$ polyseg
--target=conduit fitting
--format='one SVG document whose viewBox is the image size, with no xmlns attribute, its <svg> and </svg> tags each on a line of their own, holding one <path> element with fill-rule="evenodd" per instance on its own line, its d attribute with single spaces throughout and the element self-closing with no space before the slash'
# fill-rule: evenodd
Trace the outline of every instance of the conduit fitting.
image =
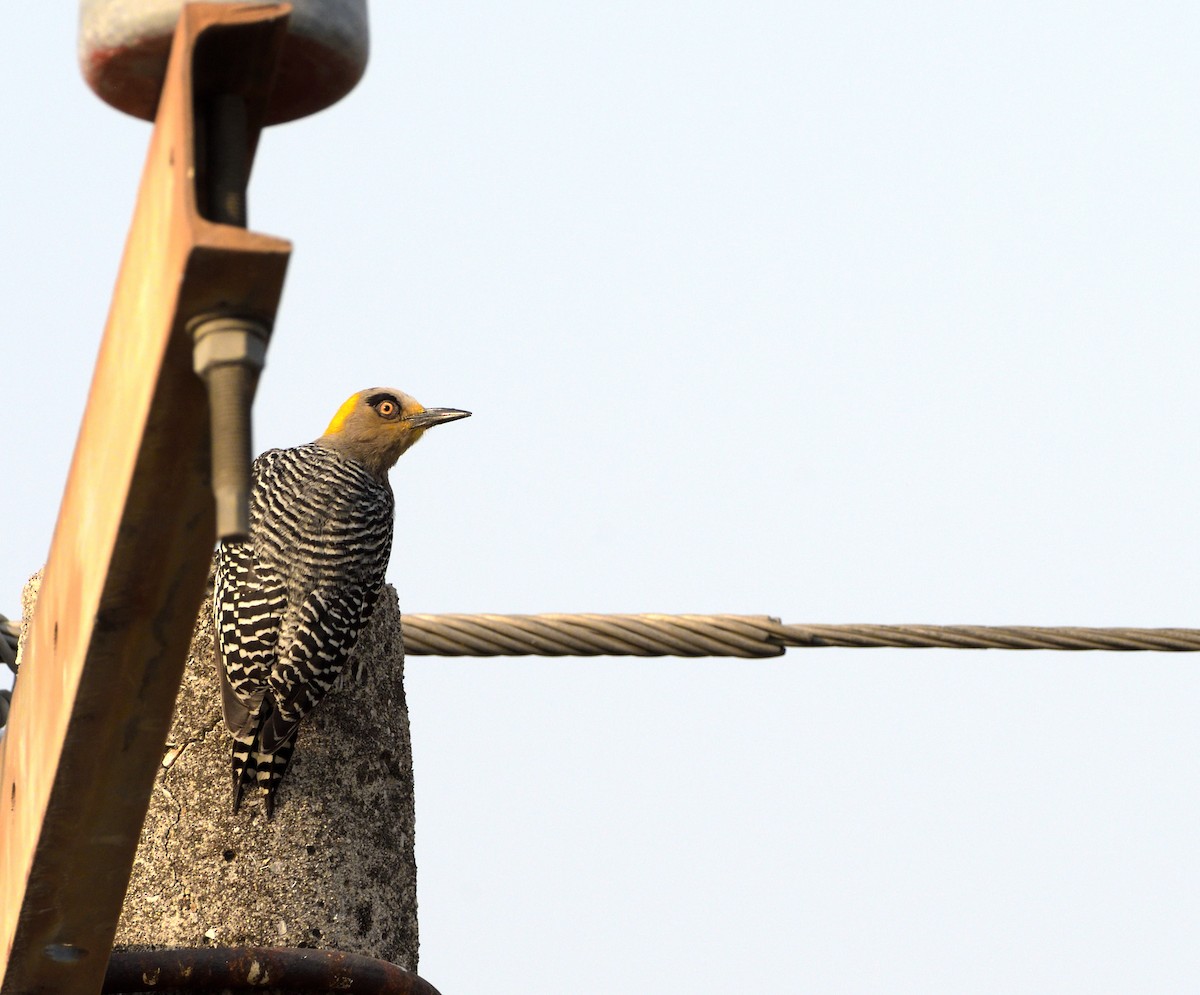
<svg viewBox="0 0 1200 995">
<path fill-rule="evenodd" d="M 269 332 L 261 322 L 241 316 L 225 315 L 207 315 L 194 319 L 187 327 L 194 341 L 194 370 L 206 382 L 211 420 L 211 475 L 216 515 L 216 533 L 219 540 L 245 539 L 249 530 L 249 498 L 252 453 L 250 411 L 258 377 L 264 363 Z"/>
</svg>

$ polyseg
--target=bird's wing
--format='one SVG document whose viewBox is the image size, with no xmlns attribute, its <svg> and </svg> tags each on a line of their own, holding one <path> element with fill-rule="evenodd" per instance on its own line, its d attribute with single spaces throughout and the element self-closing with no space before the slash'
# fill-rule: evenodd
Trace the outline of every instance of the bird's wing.
<svg viewBox="0 0 1200 995">
<path fill-rule="evenodd" d="M 282 578 L 259 562 L 249 544 L 240 542 L 222 542 L 218 551 L 213 600 L 223 712 L 227 728 L 235 736 L 243 736 L 252 731 L 275 659 L 281 619 L 286 605 L 286 589 Z"/>
<path fill-rule="evenodd" d="M 379 584 L 367 587 L 356 585 L 335 591 L 326 590 L 314 592 L 301 605 L 295 634 L 285 654 L 277 658 L 268 680 L 272 708 L 266 717 L 259 739 L 259 749 L 269 753 L 290 739 L 297 725 L 319 702 L 335 684 L 379 596 Z"/>
<path fill-rule="evenodd" d="M 378 586 L 369 589 L 355 588 L 336 593 L 318 592 L 306 599 L 300 610 L 299 628 L 283 657 L 277 658 L 268 679 L 267 693 L 261 696 L 252 714 L 247 712 L 249 725 L 242 735 L 236 736 L 233 753 L 235 812 L 245 786 L 255 783 L 263 795 L 268 819 L 273 811 L 276 791 L 290 763 L 299 724 L 334 685 L 378 596 Z"/>
</svg>

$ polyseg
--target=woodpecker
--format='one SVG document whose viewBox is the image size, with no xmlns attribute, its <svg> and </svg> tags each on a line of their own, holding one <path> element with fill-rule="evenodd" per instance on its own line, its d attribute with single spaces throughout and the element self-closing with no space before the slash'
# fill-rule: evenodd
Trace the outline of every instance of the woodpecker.
<svg viewBox="0 0 1200 995">
<path fill-rule="evenodd" d="M 273 815 L 276 791 L 291 759 L 298 725 L 338 680 L 381 591 L 391 548 L 395 502 L 387 471 L 432 426 L 468 417 L 470 411 L 424 407 L 410 396 L 395 389 L 373 388 L 356 392 L 340 406 L 323 435 L 310 444 L 264 452 L 253 463 L 249 533 L 246 541 L 223 541 L 218 548 L 213 599 L 224 722 L 232 737 L 233 811 L 237 812 L 246 788 L 257 786 L 269 819 Z"/>
</svg>

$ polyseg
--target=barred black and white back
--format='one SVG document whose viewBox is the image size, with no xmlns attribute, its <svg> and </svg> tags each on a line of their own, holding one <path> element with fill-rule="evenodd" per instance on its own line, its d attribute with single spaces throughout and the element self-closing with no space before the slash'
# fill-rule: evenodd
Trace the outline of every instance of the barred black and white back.
<svg viewBox="0 0 1200 995">
<path fill-rule="evenodd" d="M 379 596 L 390 555 L 395 504 L 390 486 L 358 461 L 322 444 L 266 452 L 254 462 L 249 541 L 221 543 L 218 553 L 214 598 L 224 718 L 234 741 L 232 757 L 235 812 L 247 785 L 257 784 L 269 817 L 273 811 L 276 791 L 290 761 L 299 723 L 336 683 Z"/>
</svg>

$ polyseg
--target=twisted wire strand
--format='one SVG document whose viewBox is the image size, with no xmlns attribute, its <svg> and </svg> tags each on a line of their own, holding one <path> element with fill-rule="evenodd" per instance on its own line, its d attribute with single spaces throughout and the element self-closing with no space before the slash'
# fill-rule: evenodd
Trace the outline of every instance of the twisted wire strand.
<svg viewBox="0 0 1200 995">
<path fill-rule="evenodd" d="M 1004 626 L 853 625 L 781 625 L 787 645 L 814 647 L 826 646 L 1035 650 L 1055 650 L 1160 651 L 1181 652 L 1200 651 L 1200 630 L 1165 628 L 1160 629 Z"/>
<path fill-rule="evenodd" d="M 443 614 L 433 615 L 409 614 L 402 616 L 406 652 L 415 655 L 474 656 L 522 655 L 563 656 L 761 656 L 782 654 L 782 646 L 766 644 L 761 630 L 773 622 L 768 616 L 700 615 L 605 615 L 601 614 L 481 615 Z"/>
<path fill-rule="evenodd" d="M 1200 651 L 1200 630 L 1175 628 L 1158 629 L 957 625 L 785 624 L 767 615 L 569 614 L 508 615 L 500 614 L 413 614 L 403 615 L 404 642 L 407 654 L 434 656 L 564 656 L 719 657 L 763 658 L 782 655 L 787 648 L 851 647 L 1192 652 Z M 14 669 L 20 625 L 0 614 L 0 662 Z"/>
<path fill-rule="evenodd" d="M 598 656 L 769 657 L 782 655 L 788 647 L 928 648 L 1084 651 L 1088 650 L 1200 652 L 1200 630 L 1170 628 L 1154 629 L 1008 626 L 858 625 L 820 625 L 786 624 L 766 615 L 558 614 L 522 615 L 408 614 L 403 616 L 404 647 L 410 655 L 465 656 Z"/>
<path fill-rule="evenodd" d="M 789 647 L 926 648 L 1032 650 L 1087 650 L 1187 652 L 1200 651 L 1200 630 L 1173 628 L 1152 629 L 1008 626 L 856 625 L 819 625 L 785 624 L 767 615 L 565 614 L 513 615 L 491 614 L 407 614 L 402 617 L 404 648 L 409 655 L 440 656 L 553 656 L 722 657 L 760 658 L 782 656 Z M 21 626 L 0 614 L 0 661 L 16 673 L 16 653 Z M 0 689 L 0 729 L 7 723 L 10 693 Z"/>
</svg>

